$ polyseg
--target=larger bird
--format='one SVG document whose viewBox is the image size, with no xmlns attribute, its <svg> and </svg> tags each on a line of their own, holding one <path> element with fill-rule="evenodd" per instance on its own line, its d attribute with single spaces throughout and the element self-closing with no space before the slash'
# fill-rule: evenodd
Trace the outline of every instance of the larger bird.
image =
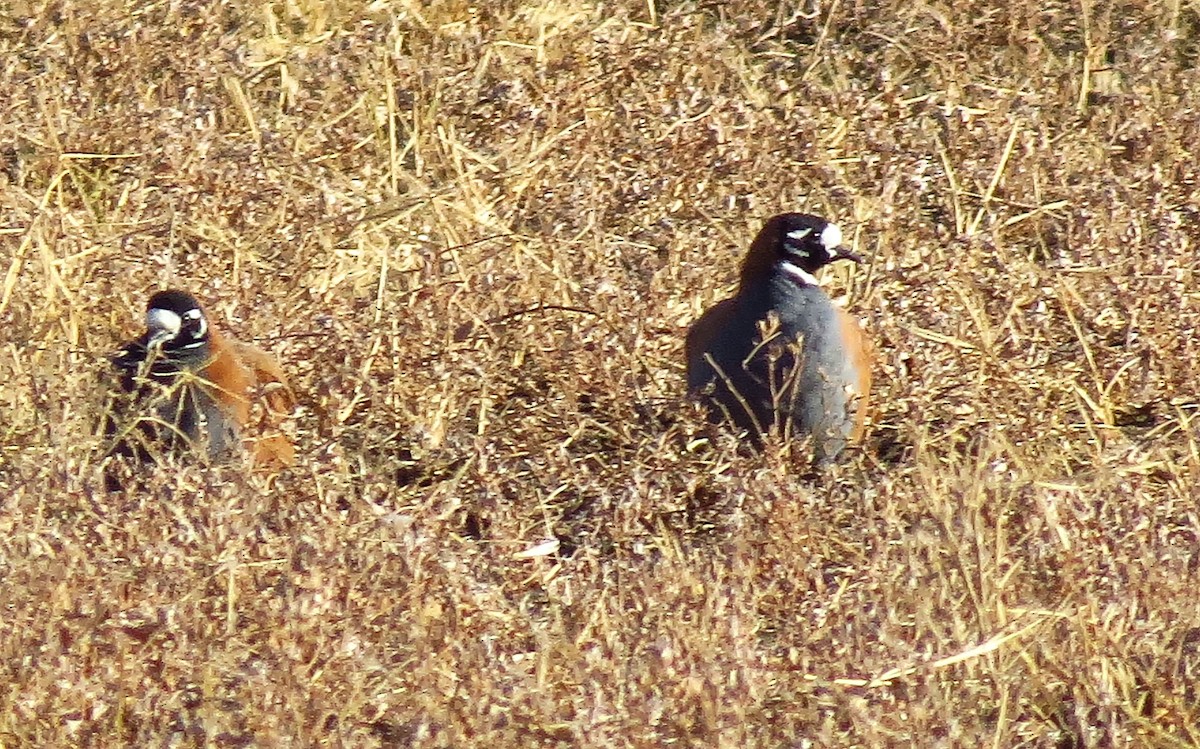
<svg viewBox="0 0 1200 749">
<path fill-rule="evenodd" d="M 811 436 L 815 460 L 819 466 L 835 459 L 848 443 L 862 436 L 870 379 L 870 349 L 857 322 L 821 289 L 814 275 L 821 267 L 841 259 L 861 262 L 861 258 L 842 245 L 842 233 L 836 225 L 812 214 L 784 213 L 768 220 L 753 242 L 743 262 L 736 294 L 706 311 L 689 330 L 686 343 L 689 390 L 704 399 L 715 421 L 727 417 L 758 440 L 772 430 L 787 436 Z"/>
<path fill-rule="evenodd" d="M 210 323 L 196 298 L 180 289 L 155 292 L 147 305 L 145 333 L 127 344 L 111 360 L 118 374 L 120 394 L 109 402 L 104 415 L 104 432 L 110 443 L 109 453 L 151 462 L 160 454 L 184 451 L 198 452 L 217 462 L 235 459 L 245 447 L 255 465 L 286 466 L 294 461 L 294 448 L 286 437 L 279 434 L 257 438 L 244 434 L 252 415 L 252 400 L 261 395 L 271 415 L 290 413 L 296 402 L 278 362 L 256 347 L 222 336 Z M 109 488 L 120 484 L 108 475 Z"/>
</svg>

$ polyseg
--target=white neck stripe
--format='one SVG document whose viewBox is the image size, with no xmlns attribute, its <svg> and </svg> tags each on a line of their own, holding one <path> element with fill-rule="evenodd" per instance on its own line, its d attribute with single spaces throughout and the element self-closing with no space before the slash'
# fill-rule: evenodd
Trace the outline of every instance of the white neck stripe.
<svg viewBox="0 0 1200 749">
<path fill-rule="evenodd" d="M 794 264 L 786 260 L 784 260 L 778 263 L 778 267 L 783 273 L 792 277 L 797 280 L 803 285 L 818 287 L 820 285 L 816 277 Z"/>
</svg>

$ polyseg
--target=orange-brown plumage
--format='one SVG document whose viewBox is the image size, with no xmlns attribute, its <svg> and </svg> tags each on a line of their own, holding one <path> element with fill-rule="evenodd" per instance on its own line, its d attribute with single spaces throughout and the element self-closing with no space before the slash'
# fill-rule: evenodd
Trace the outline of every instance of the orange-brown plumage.
<svg viewBox="0 0 1200 749">
<path fill-rule="evenodd" d="M 869 405 L 870 388 L 872 381 L 872 367 L 874 355 L 874 346 L 864 334 L 861 326 L 857 320 L 845 310 L 839 310 L 839 318 L 842 329 L 842 337 L 853 357 L 853 363 L 857 378 L 856 397 L 854 403 L 854 428 L 850 438 L 854 442 L 859 442 L 864 436 Z"/>
</svg>

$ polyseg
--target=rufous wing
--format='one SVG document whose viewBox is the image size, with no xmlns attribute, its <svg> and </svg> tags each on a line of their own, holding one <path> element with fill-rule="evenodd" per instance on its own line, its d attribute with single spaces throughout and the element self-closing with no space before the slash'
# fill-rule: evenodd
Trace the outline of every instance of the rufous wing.
<svg viewBox="0 0 1200 749">
<path fill-rule="evenodd" d="M 265 408 L 253 435 L 246 434 L 243 441 L 252 458 L 255 468 L 270 470 L 294 465 L 295 460 L 295 449 L 290 439 L 279 430 L 280 423 L 296 408 L 297 399 L 278 361 L 270 354 L 251 344 L 236 342 L 235 347 L 239 358 L 253 379 Z"/>
</svg>

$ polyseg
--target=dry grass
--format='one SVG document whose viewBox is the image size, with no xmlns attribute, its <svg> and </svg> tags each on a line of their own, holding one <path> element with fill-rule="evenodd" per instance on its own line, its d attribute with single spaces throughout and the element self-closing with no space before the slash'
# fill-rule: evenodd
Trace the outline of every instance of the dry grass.
<svg viewBox="0 0 1200 749">
<path fill-rule="evenodd" d="M 724 746 L 1172 747 L 1200 745 L 1200 519 L 1197 514 L 1200 295 L 1197 291 L 1200 9 L 1195 2 L 903 3 L 488 3 L 180 2 L 119 5 L 32 0 L 0 9 L 0 324 L 0 613 L 0 746 L 59 746 Z M 784 449 L 750 456 L 683 403 L 682 334 L 703 308 L 730 291 L 739 254 L 767 215 L 798 208 L 834 217 L 872 262 L 860 273 L 830 279 L 881 343 L 870 444 L 819 479 L 797 476 Z M 169 283 L 194 289 L 219 324 L 278 353 L 300 391 L 298 466 L 270 481 L 186 464 L 126 496 L 102 493 L 92 430 L 106 354 L 134 332 L 147 294 Z M 517 556 L 551 538 L 559 548 L 549 556 Z"/>
</svg>

